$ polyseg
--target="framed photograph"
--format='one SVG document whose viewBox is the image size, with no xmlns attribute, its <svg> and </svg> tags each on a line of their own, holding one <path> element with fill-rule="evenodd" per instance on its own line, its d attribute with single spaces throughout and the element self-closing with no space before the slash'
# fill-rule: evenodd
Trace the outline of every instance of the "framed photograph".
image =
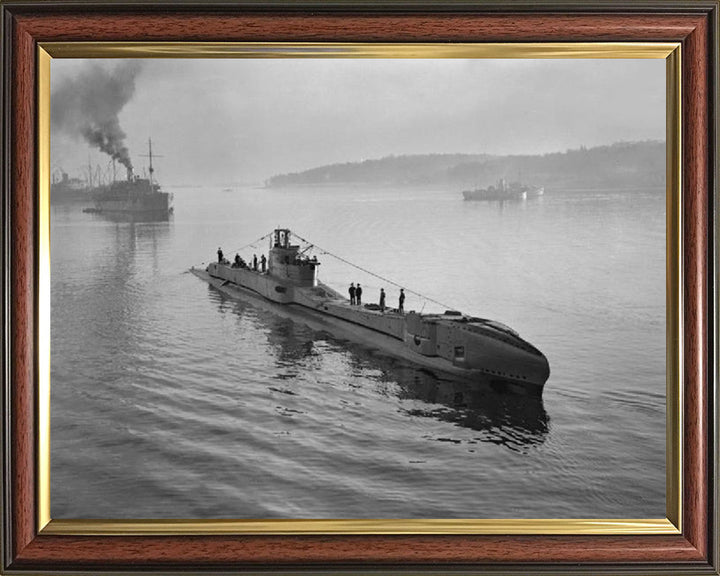
<svg viewBox="0 0 720 576">
<path fill-rule="evenodd" d="M 223 572 L 718 573 L 716 235 L 718 2 L 519 3 L 121 2 L 10 1 L 2 2 L 3 386 L 2 573 Z"/>
</svg>

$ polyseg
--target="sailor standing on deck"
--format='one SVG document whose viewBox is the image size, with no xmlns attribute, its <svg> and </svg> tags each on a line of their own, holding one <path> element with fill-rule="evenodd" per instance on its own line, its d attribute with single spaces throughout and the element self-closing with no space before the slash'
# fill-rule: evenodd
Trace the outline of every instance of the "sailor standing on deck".
<svg viewBox="0 0 720 576">
<path fill-rule="evenodd" d="M 222 263 L 223 259 L 223 253 L 221 248 L 219 247 L 217 251 L 218 261 L 220 263 Z"/>
<path fill-rule="evenodd" d="M 385 303 L 386 295 L 384 289 L 385 288 L 381 288 L 380 293 L 379 305 L 382 313 L 384 313 L 385 309 Z"/>
<path fill-rule="evenodd" d="M 351 305 L 354 305 L 356 302 L 356 289 L 353 282 L 351 284 L 348 291 L 349 292 L 350 300 Z"/>
<path fill-rule="evenodd" d="M 266 271 L 266 258 L 264 254 L 261 254 L 260 263 L 261 261 L 261 270 L 264 274 Z"/>
<path fill-rule="evenodd" d="M 362 301 L 361 299 L 362 295 L 362 289 L 360 284 L 358 282 L 355 292 L 356 299 L 356 303 L 357 305 L 361 305 Z"/>
<path fill-rule="evenodd" d="M 256 271 L 258 270 L 258 259 L 256 254 L 254 254 L 253 257 L 253 270 Z"/>
<path fill-rule="evenodd" d="M 398 312 L 402 314 L 403 312 L 404 314 L 404 305 L 405 297 L 404 290 L 405 289 L 401 288 L 399 297 L 399 301 Z"/>
</svg>

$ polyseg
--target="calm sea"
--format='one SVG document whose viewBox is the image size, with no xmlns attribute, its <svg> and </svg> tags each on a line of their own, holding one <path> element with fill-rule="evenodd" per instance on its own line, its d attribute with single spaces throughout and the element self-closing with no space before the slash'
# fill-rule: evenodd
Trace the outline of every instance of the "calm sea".
<svg viewBox="0 0 720 576">
<path fill-rule="evenodd" d="M 553 192 L 519 203 L 464 203 L 458 191 L 369 189 L 271 190 L 204 188 L 167 189 L 175 194 L 175 214 L 166 222 L 118 222 L 81 211 L 82 205 L 53 205 L 51 212 L 52 324 L 51 506 L 53 518 L 410 518 L 665 517 L 665 197 L 662 190 Z M 219 245 L 227 256 L 278 226 L 288 227 L 319 246 L 320 279 L 345 293 L 349 282 L 363 283 L 365 301 L 375 300 L 381 286 L 394 306 L 398 289 L 335 260 L 325 250 L 459 310 L 507 323 L 546 354 L 552 371 L 541 400 L 496 393 L 438 379 L 367 348 L 313 331 L 279 308 L 258 301 L 231 301 L 187 271 L 213 259 Z M 409 293 L 405 309 L 433 310 L 433 304 Z M 246 259 L 268 250 L 264 241 L 239 252 Z"/>
</svg>

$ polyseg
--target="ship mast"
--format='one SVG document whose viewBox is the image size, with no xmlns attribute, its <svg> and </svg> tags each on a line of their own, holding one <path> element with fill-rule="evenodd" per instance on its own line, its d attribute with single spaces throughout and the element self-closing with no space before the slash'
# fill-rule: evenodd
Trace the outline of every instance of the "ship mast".
<svg viewBox="0 0 720 576">
<path fill-rule="evenodd" d="M 149 158 L 149 170 L 148 168 L 150 185 L 152 186 L 153 182 L 153 176 L 154 170 L 152 162 L 153 156 L 152 149 L 152 145 L 151 138 L 148 138 L 148 154 L 141 156 Z M 155 155 L 156 158 L 161 156 Z"/>
<path fill-rule="evenodd" d="M 153 173 L 154 171 L 152 163 L 152 149 L 151 140 L 149 137 L 148 142 L 148 146 L 149 152 L 148 156 L 149 160 L 149 176 L 150 182 L 152 185 L 153 177 Z"/>
</svg>

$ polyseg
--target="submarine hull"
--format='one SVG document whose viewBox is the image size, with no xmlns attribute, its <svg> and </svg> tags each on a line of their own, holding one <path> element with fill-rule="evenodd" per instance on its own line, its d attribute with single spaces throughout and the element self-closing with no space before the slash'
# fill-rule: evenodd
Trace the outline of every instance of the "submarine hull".
<svg viewBox="0 0 720 576">
<path fill-rule="evenodd" d="M 511 333 L 505 333 L 486 326 L 447 321 L 441 317 L 421 317 L 414 313 L 400 314 L 389 311 L 383 313 L 352 305 L 332 288 L 318 283 L 312 286 L 298 287 L 266 274 L 247 269 L 240 269 L 213 263 L 206 269 L 192 268 L 191 272 L 230 298 L 244 300 L 251 299 L 272 312 L 301 322 L 313 329 L 330 333 L 335 337 L 367 346 L 426 370 L 441 378 L 447 378 L 490 387 L 497 390 L 540 396 L 549 374 L 549 368 L 546 358 L 534 348 Z M 430 339 L 421 331 L 429 325 L 432 334 Z M 432 349 L 428 349 L 428 342 L 432 342 Z M 462 349 L 462 355 L 453 354 Z"/>
</svg>

